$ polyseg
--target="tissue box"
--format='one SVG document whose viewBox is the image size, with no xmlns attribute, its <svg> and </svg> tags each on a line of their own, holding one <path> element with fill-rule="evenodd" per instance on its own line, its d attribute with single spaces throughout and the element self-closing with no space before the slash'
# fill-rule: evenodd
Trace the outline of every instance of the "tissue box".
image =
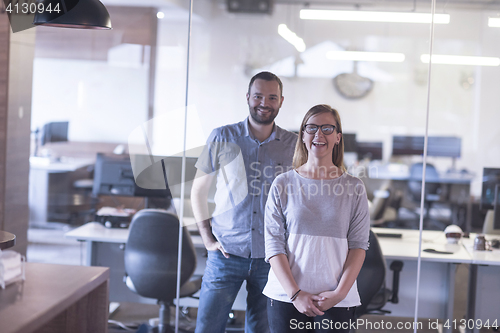
<svg viewBox="0 0 500 333">
<path fill-rule="evenodd" d="M 24 263 L 25 259 L 22 255 L 14 251 L 9 250 L 5 251 L 0 251 L 0 286 L 3 290 L 9 284 L 17 281 L 25 279 L 24 267 Z"/>
</svg>

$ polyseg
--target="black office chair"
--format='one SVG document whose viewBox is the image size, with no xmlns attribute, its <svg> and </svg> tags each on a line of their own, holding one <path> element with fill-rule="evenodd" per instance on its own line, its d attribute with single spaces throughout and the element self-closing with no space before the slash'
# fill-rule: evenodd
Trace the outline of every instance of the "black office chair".
<svg viewBox="0 0 500 333">
<path fill-rule="evenodd" d="M 381 309 L 389 302 L 397 304 L 399 301 L 398 297 L 399 285 L 399 275 L 403 267 L 403 262 L 399 261 L 393 261 L 390 268 L 393 272 L 393 283 L 392 290 L 388 289 L 385 284 L 386 270 L 386 263 L 384 258 L 376 235 L 370 229 L 369 244 L 369 248 L 366 252 L 365 260 L 357 279 L 357 284 L 358 290 L 362 304 L 356 309 L 356 319 L 365 314 L 383 314 L 390 313 L 390 311 Z"/>
<path fill-rule="evenodd" d="M 129 289 L 144 297 L 157 299 L 160 306 L 158 333 L 172 332 L 169 325 L 170 319 L 170 308 L 176 295 L 179 221 L 176 215 L 164 210 L 152 209 L 144 209 L 134 215 L 129 230 L 129 235 L 126 245 L 124 256 L 127 277 L 126 282 Z M 201 288 L 201 278 L 189 281 L 196 267 L 196 253 L 188 231 L 184 227 L 183 236 L 180 297 L 186 297 L 191 296 Z"/>
<path fill-rule="evenodd" d="M 426 179 L 424 201 L 424 207 L 425 211 L 424 220 L 424 229 L 431 229 L 444 230 L 448 224 L 437 220 L 431 219 L 430 215 L 430 211 L 433 203 L 440 200 L 441 186 L 437 181 L 439 180 L 439 175 L 435 167 L 431 164 L 427 163 L 426 172 Z M 422 177 L 423 163 L 416 163 L 411 166 L 409 179 L 408 183 L 408 187 L 411 198 L 416 202 L 420 203 L 422 190 Z"/>
</svg>

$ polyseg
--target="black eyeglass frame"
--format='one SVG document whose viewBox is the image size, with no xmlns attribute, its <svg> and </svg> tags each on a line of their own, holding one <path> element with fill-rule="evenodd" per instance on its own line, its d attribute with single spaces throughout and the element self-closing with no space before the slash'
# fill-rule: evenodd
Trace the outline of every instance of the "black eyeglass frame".
<svg viewBox="0 0 500 333">
<path fill-rule="evenodd" d="M 314 124 L 306 124 L 305 126 L 304 124 L 303 130 L 308 134 L 316 134 L 319 128 L 321 131 L 324 135 L 330 135 L 334 133 L 336 128 L 337 128 L 335 125 L 329 124 L 318 125 Z M 313 131 L 315 132 L 310 132 L 307 130 L 307 126 L 315 126 L 316 128 L 317 129 Z M 324 128 L 328 128 L 329 127 L 333 127 L 333 129 L 331 133 L 325 133 L 325 132 Z"/>
</svg>

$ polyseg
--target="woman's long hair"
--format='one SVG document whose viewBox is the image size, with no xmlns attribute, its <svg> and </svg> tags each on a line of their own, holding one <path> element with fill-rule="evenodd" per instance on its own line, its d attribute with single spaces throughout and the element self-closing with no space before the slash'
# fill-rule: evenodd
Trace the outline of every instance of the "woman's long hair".
<svg viewBox="0 0 500 333">
<path fill-rule="evenodd" d="M 300 128 L 298 140 L 297 141 L 293 158 L 293 168 L 296 169 L 306 163 L 308 159 L 308 151 L 303 140 L 304 127 L 312 116 L 324 113 L 330 113 L 336 121 L 336 129 L 338 133 L 342 133 L 342 128 L 340 116 L 337 110 L 334 109 L 330 106 L 325 104 L 321 104 L 312 107 L 305 115 Z M 344 145 L 343 138 L 342 135 L 339 144 L 334 146 L 333 150 L 332 159 L 333 164 L 342 170 L 342 172 L 346 172 L 346 169 L 344 165 Z"/>
</svg>

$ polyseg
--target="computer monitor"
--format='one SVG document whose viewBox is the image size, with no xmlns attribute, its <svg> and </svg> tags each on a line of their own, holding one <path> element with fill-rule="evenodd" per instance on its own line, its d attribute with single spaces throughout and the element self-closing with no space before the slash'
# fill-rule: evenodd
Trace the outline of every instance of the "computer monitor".
<svg viewBox="0 0 500 333">
<path fill-rule="evenodd" d="M 461 137 L 433 136 L 428 136 L 428 148 L 427 152 L 428 156 L 445 157 L 460 158 L 461 154 Z"/>
<path fill-rule="evenodd" d="M 354 133 L 342 133 L 342 136 L 344 144 L 344 152 L 357 152 L 356 134 Z"/>
<path fill-rule="evenodd" d="M 165 167 L 165 172 L 169 187 L 172 197 L 181 197 L 182 177 L 182 156 L 156 156 L 133 154 L 131 157 L 132 165 L 136 183 L 140 188 L 151 189 L 163 189 L 165 183 L 162 161 Z M 186 157 L 186 164 L 184 180 L 184 197 L 188 198 L 191 193 L 192 184 L 197 170 L 195 166 L 198 157 Z"/>
<path fill-rule="evenodd" d="M 393 136 L 392 145 L 392 156 L 411 155 L 423 155 L 424 145 L 424 136 Z"/>
<path fill-rule="evenodd" d="M 481 210 L 494 210 L 494 229 L 500 229 L 500 168 L 483 168 L 483 180 L 482 184 L 481 205 Z"/>
<path fill-rule="evenodd" d="M 114 155 L 98 153 L 96 159 L 94 174 L 93 196 L 104 195 L 129 196 L 150 197 L 176 197 L 180 196 L 181 181 L 182 157 L 178 156 L 173 156 L 163 157 L 143 155 Z M 197 159 L 189 156 L 186 160 L 186 178 L 185 196 L 189 196 L 196 169 L 194 165 Z M 165 166 L 165 172 L 167 180 L 167 186 L 165 183 L 162 160 Z"/>
<path fill-rule="evenodd" d="M 104 195 L 131 196 L 135 196 L 135 182 L 129 155 L 110 155 L 101 153 L 97 153 L 94 171 L 93 196 Z M 162 195 L 167 196 L 165 190 Z"/>
<path fill-rule="evenodd" d="M 46 143 L 53 142 L 64 142 L 68 141 L 68 129 L 69 121 L 63 122 L 51 122 L 44 125 L 42 129 L 41 145 L 45 145 Z"/>
<path fill-rule="evenodd" d="M 383 158 L 383 142 L 359 142 L 358 140 L 357 144 L 357 148 L 358 160 L 361 160 L 366 158 L 372 160 L 382 160 Z"/>
</svg>

